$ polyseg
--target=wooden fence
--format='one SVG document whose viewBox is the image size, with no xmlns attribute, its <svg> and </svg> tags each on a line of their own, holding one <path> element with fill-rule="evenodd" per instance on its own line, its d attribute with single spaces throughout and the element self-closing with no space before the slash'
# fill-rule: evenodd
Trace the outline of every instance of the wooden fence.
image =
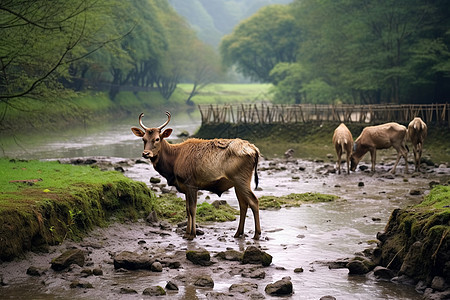
<svg viewBox="0 0 450 300">
<path fill-rule="evenodd" d="M 417 105 L 413 104 L 407 105 L 316 105 L 312 104 L 282 105 L 260 103 L 258 104 L 209 105 L 199 105 L 202 120 L 202 124 L 218 124 L 223 123 L 246 124 L 272 124 L 318 122 L 333 122 L 356 123 L 377 124 L 394 121 L 406 125 L 416 116 L 422 117 L 423 122 L 450 126 L 449 112 L 450 104 L 429 104 Z"/>
</svg>

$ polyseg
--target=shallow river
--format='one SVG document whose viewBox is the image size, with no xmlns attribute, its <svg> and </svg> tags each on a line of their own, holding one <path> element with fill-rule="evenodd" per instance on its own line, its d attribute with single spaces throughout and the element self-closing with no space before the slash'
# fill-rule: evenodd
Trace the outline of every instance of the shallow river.
<svg viewBox="0 0 450 300">
<path fill-rule="evenodd" d="M 266 278 L 258 281 L 259 290 L 263 295 L 265 285 L 290 275 L 294 289 L 293 299 L 316 299 L 329 294 L 339 299 L 422 299 L 412 286 L 376 281 L 372 276 L 348 276 L 348 269 L 330 269 L 323 263 L 353 257 L 355 253 L 374 246 L 369 241 L 376 240 L 376 233 L 383 230 L 393 209 L 418 203 L 428 191 L 429 183 L 449 174 L 449 168 L 443 168 L 429 173 L 402 175 L 403 165 L 401 161 L 395 177 L 387 176 L 387 166 L 378 166 L 375 175 L 359 171 L 346 175 L 329 174 L 323 167 L 330 160 L 325 157 L 323 162 L 315 162 L 298 159 L 286 160 L 262 160 L 259 165 L 259 189 L 254 193 L 258 196 L 311 192 L 329 193 L 340 196 L 340 200 L 330 203 L 306 204 L 297 208 L 285 208 L 275 211 L 261 210 L 262 237 L 260 241 L 252 241 L 253 217 L 250 210 L 247 215 L 245 230 L 248 236 L 244 240 L 231 238 L 237 227 L 237 221 L 210 225 L 205 235 L 190 241 L 183 240 L 179 235 L 173 234 L 157 242 L 174 245 L 182 250 L 202 246 L 214 254 L 227 249 L 243 250 L 249 245 L 259 245 L 274 258 L 268 270 Z M 139 158 L 142 148 L 142 141 L 131 133 L 130 127 L 137 125 L 137 118 L 101 126 L 100 130 L 90 129 L 63 133 L 61 138 L 44 137 L 31 145 L 22 139 L 19 147 L 11 147 L 4 149 L 5 156 L 44 159 L 87 156 L 108 156 L 122 158 Z M 131 272 L 113 276 L 97 284 L 95 289 L 82 291 L 70 289 L 60 281 L 44 285 L 38 280 L 24 274 L 28 266 L 37 258 L 31 253 L 26 259 L 18 262 L 0 264 L 0 271 L 7 285 L 0 288 L 0 299 L 10 298 L 37 299 L 80 299 L 87 298 L 116 299 L 110 294 L 113 287 L 125 282 L 140 292 L 139 296 L 125 296 L 129 299 L 146 298 L 141 291 L 152 284 L 165 285 L 169 275 L 153 275 Z M 114 225 L 109 229 L 94 230 L 92 237 L 110 233 L 118 238 L 114 251 L 136 250 L 136 243 L 119 242 L 122 237 L 144 239 L 145 225 L 139 224 Z M 175 135 L 185 129 L 192 134 L 199 125 L 199 115 L 173 115 L 171 123 Z M 125 176 L 148 183 L 151 176 L 160 177 L 149 164 L 137 164 L 125 169 Z M 212 274 L 215 283 L 214 291 L 226 293 L 231 284 L 246 280 L 239 275 L 226 276 Z M 168 298 L 181 299 L 206 299 L 207 290 L 180 287 L 180 291 Z M 232 189 L 220 197 L 234 207 L 238 207 L 234 192 Z M 144 123 L 149 126 L 158 125 L 166 120 L 162 117 L 144 117 Z M 199 197 L 199 203 L 206 201 L 211 202 L 220 198 L 215 195 L 204 193 Z M 303 273 L 293 273 L 294 268 L 304 268 Z M 412 190 L 421 192 L 417 196 L 409 194 Z M 148 245 L 155 241 L 147 240 Z M 210 233 L 219 230 L 218 234 Z"/>
</svg>

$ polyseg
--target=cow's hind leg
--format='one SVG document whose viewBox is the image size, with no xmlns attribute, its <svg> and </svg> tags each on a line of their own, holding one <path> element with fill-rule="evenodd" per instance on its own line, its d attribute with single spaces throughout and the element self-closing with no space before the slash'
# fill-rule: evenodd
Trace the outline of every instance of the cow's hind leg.
<svg viewBox="0 0 450 300">
<path fill-rule="evenodd" d="M 196 235 L 196 221 L 195 221 L 197 202 L 197 190 L 190 190 L 186 192 L 186 203 L 187 223 L 186 232 L 184 236 L 185 239 L 192 240 Z"/>
<path fill-rule="evenodd" d="M 239 225 L 235 237 L 241 237 L 244 233 L 244 229 L 246 214 L 249 206 L 252 211 L 254 217 L 255 229 L 254 239 L 259 239 L 261 233 L 261 229 L 259 215 L 259 202 L 257 198 L 251 190 L 250 187 L 235 187 L 235 191 L 239 202 L 240 212 L 240 216 Z"/>
<path fill-rule="evenodd" d="M 395 174 L 396 168 L 399 162 L 402 155 L 405 161 L 405 173 L 408 173 L 408 165 L 407 156 L 408 152 L 406 148 L 407 147 L 402 146 L 395 150 L 397 150 L 397 158 L 392 170 L 390 172 L 393 174 Z"/>
</svg>

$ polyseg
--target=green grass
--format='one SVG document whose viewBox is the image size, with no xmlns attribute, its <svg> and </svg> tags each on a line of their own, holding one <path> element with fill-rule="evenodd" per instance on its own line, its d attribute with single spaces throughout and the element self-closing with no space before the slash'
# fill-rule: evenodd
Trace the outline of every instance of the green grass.
<svg viewBox="0 0 450 300">
<path fill-rule="evenodd" d="M 305 203 L 309 203 L 330 202 L 339 199 L 339 197 L 334 195 L 325 194 L 317 193 L 303 193 L 299 194 L 293 193 L 288 195 L 279 197 L 275 196 L 263 196 L 259 198 L 260 209 L 279 209 L 283 207 L 296 207 L 300 206 Z"/>
<path fill-rule="evenodd" d="M 198 105 L 207 104 L 227 104 L 244 102 L 247 103 L 251 102 L 268 101 L 271 99 L 270 90 L 272 86 L 271 84 L 210 84 L 200 90 L 198 94 L 191 99 Z M 192 89 L 192 84 L 179 84 L 178 87 L 179 97 L 186 99 L 191 91 Z"/>
</svg>

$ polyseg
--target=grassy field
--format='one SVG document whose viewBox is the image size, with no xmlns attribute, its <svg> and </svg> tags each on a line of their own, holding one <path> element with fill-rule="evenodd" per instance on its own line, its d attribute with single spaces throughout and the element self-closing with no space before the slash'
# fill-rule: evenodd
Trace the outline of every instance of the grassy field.
<svg viewBox="0 0 450 300">
<path fill-rule="evenodd" d="M 198 95 L 192 98 L 195 104 L 221 104 L 240 103 L 244 102 L 247 103 L 265 101 L 270 101 L 271 97 L 270 90 L 272 86 L 271 84 L 212 84 L 205 87 L 199 91 Z M 192 84 L 178 84 L 178 96 L 182 99 L 187 99 L 188 96 L 192 89 Z"/>
</svg>

